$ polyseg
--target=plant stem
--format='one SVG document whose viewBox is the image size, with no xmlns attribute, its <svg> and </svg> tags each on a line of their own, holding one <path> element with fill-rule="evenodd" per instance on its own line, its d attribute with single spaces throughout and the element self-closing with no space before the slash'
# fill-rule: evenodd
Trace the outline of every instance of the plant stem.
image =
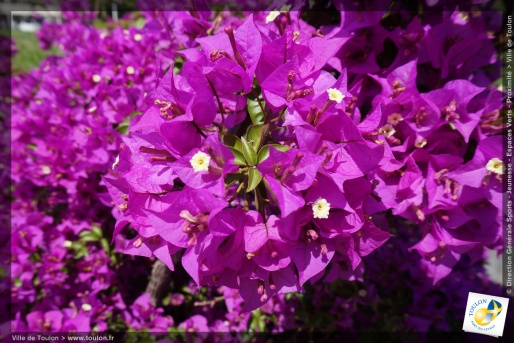
<svg viewBox="0 0 514 343">
<path fill-rule="evenodd" d="M 171 272 L 169 268 L 160 260 L 156 260 L 154 263 L 150 279 L 146 289 L 146 292 L 150 294 L 151 303 L 154 307 L 160 305 L 160 304 L 171 279 Z"/>
<path fill-rule="evenodd" d="M 206 78 L 210 86 L 210 87 L 214 94 L 216 98 L 221 116 L 222 125 L 221 129 L 221 133 L 224 134 L 225 134 L 224 118 L 225 111 L 222 104 L 220 99 L 213 85 L 207 76 L 206 77 Z"/>
<path fill-rule="evenodd" d="M 208 305 L 212 308 L 218 302 L 225 300 L 225 297 L 223 296 L 217 296 L 219 297 L 215 297 L 211 300 L 202 301 L 198 301 L 194 303 L 194 306 L 204 306 Z"/>
</svg>

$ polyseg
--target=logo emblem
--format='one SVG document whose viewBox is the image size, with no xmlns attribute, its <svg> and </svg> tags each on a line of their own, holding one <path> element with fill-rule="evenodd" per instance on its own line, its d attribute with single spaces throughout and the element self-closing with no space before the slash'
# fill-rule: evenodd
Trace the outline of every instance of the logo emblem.
<svg viewBox="0 0 514 343">
<path fill-rule="evenodd" d="M 481 308 L 475 312 L 474 318 L 477 324 L 481 326 L 486 326 L 492 322 L 500 314 L 502 310 L 502 304 L 495 300 L 491 300 L 487 308 Z"/>
<path fill-rule="evenodd" d="M 505 298 L 469 292 L 465 315 L 464 316 L 463 329 L 465 331 L 489 335 L 497 337 L 503 335 L 503 333 L 509 299 Z"/>
</svg>

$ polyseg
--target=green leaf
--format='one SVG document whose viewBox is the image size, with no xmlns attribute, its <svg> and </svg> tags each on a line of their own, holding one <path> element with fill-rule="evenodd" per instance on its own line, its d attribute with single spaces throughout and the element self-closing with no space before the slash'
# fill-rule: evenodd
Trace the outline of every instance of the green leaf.
<svg viewBox="0 0 514 343">
<path fill-rule="evenodd" d="M 271 144 L 271 146 L 272 146 L 276 149 L 282 152 L 285 152 L 292 148 L 291 146 L 276 144 Z"/>
<path fill-rule="evenodd" d="M 253 147 L 249 144 L 245 138 L 243 136 L 242 141 L 242 151 L 245 159 L 249 166 L 255 166 L 257 163 L 257 154 Z"/>
<path fill-rule="evenodd" d="M 41 256 L 39 252 L 34 252 L 36 253 L 32 253 L 29 257 L 30 260 L 35 263 L 40 262 L 42 261 Z"/>
<path fill-rule="evenodd" d="M 81 241 L 85 242 L 96 241 L 100 239 L 101 238 L 92 231 L 90 230 L 83 230 L 79 235 Z"/>
<path fill-rule="evenodd" d="M 88 230 L 84 230 L 79 233 L 79 237 L 83 237 L 89 235 L 91 235 L 92 232 Z"/>
<path fill-rule="evenodd" d="M 264 116 L 257 100 L 253 100 L 249 99 L 247 101 L 249 115 L 253 124 L 260 124 L 264 123 Z"/>
<path fill-rule="evenodd" d="M 231 135 L 227 135 L 223 136 L 223 143 L 228 147 L 232 147 L 239 151 L 242 151 L 242 145 L 241 141 L 237 136 L 233 135 L 229 134 Z"/>
<path fill-rule="evenodd" d="M 269 146 L 271 145 L 264 145 L 259 151 L 257 159 L 258 160 L 258 164 L 262 162 L 268 158 L 269 156 Z"/>
<path fill-rule="evenodd" d="M 246 137 L 249 142 L 253 142 L 253 144 L 254 150 L 259 151 L 265 135 L 267 134 L 269 125 L 267 124 L 265 125 L 253 125 L 249 126 L 247 130 Z"/>
<path fill-rule="evenodd" d="M 118 259 L 116 253 L 111 252 L 110 256 L 109 256 L 111 260 L 112 264 L 116 265 L 118 261 Z"/>
<path fill-rule="evenodd" d="M 141 114 L 143 112 L 139 111 L 135 111 L 130 114 L 130 119 L 131 119 Z"/>
<path fill-rule="evenodd" d="M 263 315 L 257 322 L 257 327 L 259 332 L 266 332 L 266 319 Z"/>
<path fill-rule="evenodd" d="M 282 145 L 278 144 L 269 144 L 264 146 L 259 150 L 259 151 L 257 159 L 258 160 L 258 164 L 262 162 L 268 158 L 269 156 L 269 152 L 270 146 L 271 146 L 280 151 L 285 152 L 292 148 L 289 146 Z"/>
<path fill-rule="evenodd" d="M 167 296 L 163 298 L 162 303 L 164 306 L 168 306 L 170 303 L 171 293 L 167 293 L 169 294 Z"/>
<path fill-rule="evenodd" d="M 229 186 L 230 185 L 243 178 L 243 174 L 237 173 L 229 173 L 225 178 L 225 185 Z"/>
<path fill-rule="evenodd" d="M 103 250 L 104 250 L 108 253 L 110 251 L 110 247 L 109 243 L 106 238 L 102 238 L 100 241 L 100 244 Z"/>
<path fill-rule="evenodd" d="M 261 173 L 255 168 L 250 168 L 248 176 L 248 186 L 246 191 L 249 192 L 250 192 L 258 186 L 262 179 L 263 178 Z"/>
<path fill-rule="evenodd" d="M 251 317 L 250 317 L 248 325 L 249 325 L 249 331 L 251 332 L 255 332 L 257 327 L 257 321 L 260 319 L 261 315 L 260 308 L 257 309 L 251 312 Z"/>
<path fill-rule="evenodd" d="M 89 236 L 85 236 L 81 238 L 81 241 L 85 243 L 98 241 L 99 239 L 100 238 L 94 235 L 87 235 Z"/>
<path fill-rule="evenodd" d="M 103 236 L 103 232 L 101 228 L 97 225 L 92 225 L 92 232 L 93 232 L 95 236 L 100 237 L 102 237 Z"/>
<path fill-rule="evenodd" d="M 89 253 L 87 248 L 86 247 L 82 247 L 73 257 L 75 259 L 81 259 L 81 258 L 89 256 Z"/>
<path fill-rule="evenodd" d="M 134 24 L 136 27 L 140 29 L 144 27 L 146 23 L 146 19 L 144 17 L 140 17 L 138 18 L 137 18 Z"/>
<path fill-rule="evenodd" d="M 263 129 L 263 125 L 253 125 L 249 126 L 246 133 L 246 137 L 247 141 L 251 144 L 254 149 L 254 150 L 258 151 L 259 145 L 260 145 L 262 129 Z"/>
<path fill-rule="evenodd" d="M 78 250 L 82 248 L 84 246 L 78 241 L 74 241 L 73 243 L 72 241 L 71 249 L 74 250 Z"/>
<path fill-rule="evenodd" d="M 128 134 L 129 131 L 130 119 L 126 118 L 124 118 L 122 122 L 116 127 L 116 131 L 117 131 L 121 134 Z"/>
<path fill-rule="evenodd" d="M 239 165 L 246 166 L 246 161 L 242 152 L 232 147 L 228 147 L 229 149 L 233 154 L 235 159 L 234 160 L 234 164 Z"/>
</svg>

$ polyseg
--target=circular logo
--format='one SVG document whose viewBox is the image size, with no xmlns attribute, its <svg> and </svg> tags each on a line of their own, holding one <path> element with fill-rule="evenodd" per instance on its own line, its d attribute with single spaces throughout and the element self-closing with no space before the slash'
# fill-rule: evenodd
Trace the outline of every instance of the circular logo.
<svg viewBox="0 0 514 343">
<path fill-rule="evenodd" d="M 489 324 L 501 313 L 502 309 L 502 304 L 497 301 L 491 300 L 487 307 L 488 308 L 481 308 L 476 311 L 474 317 L 476 323 L 481 326 L 485 326 Z"/>
</svg>

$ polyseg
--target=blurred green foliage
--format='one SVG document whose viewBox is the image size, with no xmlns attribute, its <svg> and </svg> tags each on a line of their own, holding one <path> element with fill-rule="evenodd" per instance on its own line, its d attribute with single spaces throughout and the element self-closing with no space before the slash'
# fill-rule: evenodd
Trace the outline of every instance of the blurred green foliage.
<svg viewBox="0 0 514 343">
<path fill-rule="evenodd" d="M 18 52 L 13 57 L 12 63 L 13 73 L 15 74 L 28 71 L 33 68 L 38 67 L 44 58 L 50 55 L 57 55 L 59 51 L 57 48 L 53 47 L 52 49 L 45 51 L 41 49 L 35 33 L 29 32 L 23 32 L 14 28 L 11 32 L 11 36 L 15 41 Z"/>
</svg>

